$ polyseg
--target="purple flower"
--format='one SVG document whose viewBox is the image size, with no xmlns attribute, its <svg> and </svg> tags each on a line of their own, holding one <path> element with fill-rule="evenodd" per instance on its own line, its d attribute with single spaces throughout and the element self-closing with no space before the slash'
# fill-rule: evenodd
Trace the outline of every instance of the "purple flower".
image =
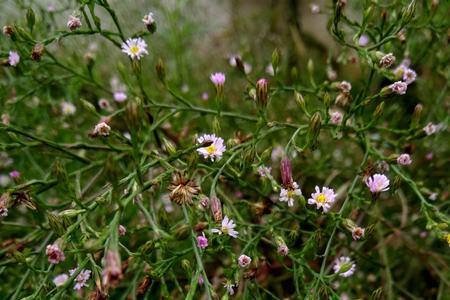
<svg viewBox="0 0 450 300">
<path fill-rule="evenodd" d="M 250 264 L 252 260 L 250 257 L 244 254 L 242 254 L 238 259 L 238 263 L 240 267 L 245 268 L 250 265 Z"/>
<path fill-rule="evenodd" d="M 65 256 L 63 251 L 60 248 L 58 244 L 50 244 L 52 245 L 47 245 L 46 250 L 46 254 L 48 257 L 48 262 L 52 264 L 57 264 L 65 260 Z"/>
<path fill-rule="evenodd" d="M 82 23 L 81 24 L 81 19 L 78 17 L 72 15 L 68 17 L 67 26 L 70 31 L 73 31 L 81 27 Z"/>
<path fill-rule="evenodd" d="M 82 269 L 75 279 L 76 285 L 75 283 L 74 288 L 75 290 L 79 290 L 83 287 L 87 286 L 87 281 L 89 280 L 91 273 L 91 271 L 89 270 Z M 76 268 L 69 270 L 70 277 L 74 275 L 77 269 L 77 268 Z"/>
<path fill-rule="evenodd" d="M 368 46 L 367 45 L 369 42 L 369 38 L 366 34 L 362 34 L 359 39 L 358 41 L 358 45 L 362 47 Z"/>
<path fill-rule="evenodd" d="M 14 51 L 9 51 L 8 63 L 10 66 L 14 66 L 14 67 L 18 65 L 20 61 L 20 57 L 18 53 Z"/>
<path fill-rule="evenodd" d="M 20 177 L 20 172 L 16 170 L 14 170 L 10 172 L 9 175 L 12 179 L 16 179 Z"/>
<path fill-rule="evenodd" d="M 315 187 L 316 192 L 311 194 L 311 198 L 308 199 L 308 204 L 313 205 L 315 204 L 317 209 L 318 209 L 322 208 L 324 212 L 328 212 L 335 200 L 336 195 L 334 192 L 334 190 L 327 187 L 322 187 L 322 192 L 318 186 Z"/>
<path fill-rule="evenodd" d="M 397 81 L 390 85 L 389 86 L 390 90 L 395 93 L 401 95 L 405 94 L 407 90 L 407 85 L 406 83 L 401 81 Z"/>
<path fill-rule="evenodd" d="M 406 84 L 410 84 L 416 80 L 417 76 L 416 72 L 413 70 L 409 68 L 406 68 L 403 73 L 402 79 Z"/>
<path fill-rule="evenodd" d="M 277 250 L 278 254 L 282 255 L 283 256 L 287 256 L 289 252 L 289 248 L 284 244 L 282 244 L 278 246 Z"/>
<path fill-rule="evenodd" d="M 404 153 L 400 155 L 397 159 L 397 163 L 400 165 L 410 165 L 412 162 L 410 155 L 406 153 Z"/>
<path fill-rule="evenodd" d="M 365 182 L 367 186 L 372 193 L 377 193 L 389 190 L 389 179 L 383 174 L 373 174 L 375 175 L 366 178 Z"/>
<path fill-rule="evenodd" d="M 121 91 L 116 91 L 118 92 L 114 92 L 113 96 L 115 101 L 118 102 L 124 102 L 127 98 L 127 94 L 125 92 Z"/>
<path fill-rule="evenodd" d="M 208 240 L 205 235 L 203 231 L 201 236 L 197 236 L 197 240 L 198 246 L 200 249 L 205 249 L 208 245 Z"/>
<path fill-rule="evenodd" d="M 216 87 L 216 88 L 221 87 L 223 87 L 226 78 L 224 73 L 223 73 L 217 72 L 219 73 L 213 73 L 210 75 L 210 79 L 212 82 Z"/>
</svg>

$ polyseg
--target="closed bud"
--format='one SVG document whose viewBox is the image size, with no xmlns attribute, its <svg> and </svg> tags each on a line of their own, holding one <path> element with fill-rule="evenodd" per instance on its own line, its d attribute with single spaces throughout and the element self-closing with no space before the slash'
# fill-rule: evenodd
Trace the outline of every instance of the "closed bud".
<svg viewBox="0 0 450 300">
<path fill-rule="evenodd" d="M 33 32 L 33 28 L 35 24 L 35 14 L 32 8 L 30 6 L 27 11 L 26 16 L 27 24 L 31 32 L 32 30 Z"/>
<path fill-rule="evenodd" d="M 165 76 L 166 76 L 164 63 L 160 57 L 157 62 L 155 67 L 158 78 L 161 82 L 165 82 Z"/>
<path fill-rule="evenodd" d="M 84 99 L 80 99 L 80 100 L 82 104 L 85 109 L 96 114 L 96 109 L 94 105 L 88 101 Z"/>
<path fill-rule="evenodd" d="M 414 0 L 412 1 L 411 1 L 409 5 L 404 9 L 402 13 L 402 17 L 405 21 L 411 19 L 413 16 L 415 11 L 416 5 L 416 1 Z"/>
<path fill-rule="evenodd" d="M 282 181 L 282 183 L 284 187 L 290 187 L 293 181 L 292 176 L 292 166 L 291 161 L 287 158 L 283 158 L 280 162 L 280 169 Z"/>
<path fill-rule="evenodd" d="M 305 101 L 302 95 L 296 91 L 295 92 L 295 100 L 297 104 L 298 104 L 302 111 L 306 113 L 306 106 Z"/>
<path fill-rule="evenodd" d="M 104 262 L 104 267 L 102 273 L 102 282 L 103 286 L 107 289 L 111 286 L 113 287 L 117 285 L 121 281 L 123 277 L 122 272 L 122 267 L 120 255 L 117 250 L 108 250 Z"/>
<path fill-rule="evenodd" d="M 259 156 L 261 157 L 261 161 L 266 161 L 270 159 L 272 151 L 273 150 L 272 147 L 270 147 L 263 151 L 263 153 Z"/>
<path fill-rule="evenodd" d="M 213 119 L 213 125 L 212 123 L 213 132 L 218 135 L 220 134 L 221 128 L 219 119 L 216 115 Z"/>
<path fill-rule="evenodd" d="M 32 51 L 31 56 L 32 60 L 36 61 L 40 61 L 45 49 L 43 45 L 41 44 L 36 44 L 32 49 Z"/>
<path fill-rule="evenodd" d="M 172 142 L 165 138 L 163 138 L 163 146 L 165 150 L 170 155 L 172 155 L 176 153 L 176 149 L 174 144 Z"/>
<path fill-rule="evenodd" d="M 277 48 L 276 47 L 272 53 L 272 61 L 271 61 L 273 69 L 275 74 L 277 73 L 278 65 L 279 67 L 280 57 L 280 50 Z"/>
<path fill-rule="evenodd" d="M 245 75 L 246 75 L 245 68 L 244 64 L 242 60 L 239 56 L 235 56 L 234 58 L 236 63 L 236 66 L 239 71 Z"/>
<path fill-rule="evenodd" d="M 145 244 L 140 247 L 140 252 L 144 255 L 148 255 L 154 250 L 155 246 L 155 242 L 151 240 L 150 240 L 145 243 Z"/>
<path fill-rule="evenodd" d="M 186 272 L 190 274 L 191 272 L 192 274 L 192 267 L 190 261 L 186 259 L 182 259 L 181 262 L 181 266 Z"/>
<path fill-rule="evenodd" d="M 64 229 L 63 223 L 60 217 L 52 213 L 48 213 L 47 216 L 48 222 L 51 229 L 53 231 L 59 236 L 62 236 L 65 232 L 65 227 Z"/>
<path fill-rule="evenodd" d="M 267 105 L 269 93 L 268 82 L 266 79 L 262 78 L 257 81 L 256 86 L 256 94 L 257 104 L 260 109 L 265 109 Z"/>
<path fill-rule="evenodd" d="M 373 114 L 373 117 L 376 119 L 382 116 L 384 110 L 384 106 L 385 104 L 383 100 L 382 102 L 378 104 Z"/>
<path fill-rule="evenodd" d="M 423 108 L 423 106 L 421 104 L 417 104 L 414 109 L 412 117 L 411 124 L 412 127 L 416 127 L 419 123 L 420 121 Z"/>
<path fill-rule="evenodd" d="M 187 238 L 189 236 L 190 230 L 190 226 L 187 224 L 181 224 L 176 227 L 175 226 L 174 233 L 173 231 L 175 237 L 179 240 L 183 240 Z"/>
<path fill-rule="evenodd" d="M 319 133 L 321 127 L 322 119 L 320 112 L 315 112 L 312 116 L 310 120 L 310 124 L 309 128 L 312 133 L 317 136 Z"/>
<path fill-rule="evenodd" d="M 307 69 L 310 75 L 312 75 L 314 71 L 314 64 L 312 60 L 310 58 L 307 63 Z"/>
<path fill-rule="evenodd" d="M 63 217 L 74 217 L 79 215 L 85 212 L 87 210 L 83 209 L 77 209 L 79 210 L 73 209 L 68 209 L 59 213 L 58 216 Z"/>
<path fill-rule="evenodd" d="M 135 98 L 135 101 L 128 101 L 128 102 L 125 108 L 125 114 L 128 125 L 129 123 L 130 128 L 136 127 L 140 122 L 141 118 L 140 119 L 141 113 L 140 109 L 141 105 L 141 102 L 139 98 Z"/>
<path fill-rule="evenodd" d="M 324 103 L 324 105 L 328 108 L 330 106 L 331 102 L 331 98 L 328 92 L 327 91 L 324 95 L 323 99 Z"/>
<path fill-rule="evenodd" d="M 216 196 L 212 196 L 210 199 L 210 202 L 211 212 L 215 221 L 216 222 L 218 223 L 222 221 L 222 212 L 221 201 Z"/>
</svg>

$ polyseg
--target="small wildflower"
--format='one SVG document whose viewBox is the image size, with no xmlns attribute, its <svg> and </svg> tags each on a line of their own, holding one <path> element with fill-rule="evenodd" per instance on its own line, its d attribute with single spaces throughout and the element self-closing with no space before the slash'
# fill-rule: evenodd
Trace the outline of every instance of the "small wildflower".
<svg viewBox="0 0 450 300">
<path fill-rule="evenodd" d="M 208 245 L 208 239 L 206 237 L 204 232 L 203 231 L 201 236 L 197 236 L 197 240 L 198 246 L 200 249 L 205 249 Z"/>
<path fill-rule="evenodd" d="M 275 71 L 272 64 L 268 64 L 266 68 L 265 67 L 265 71 L 268 75 L 273 76 L 275 75 Z"/>
<path fill-rule="evenodd" d="M 346 81 L 342 81 L 341 83 L 340 81 L 339 88 L 342 92 L 342 93 L 346 94 L 350 93 L 350 92 L 352 88 L 352 87 L 350 83 Z"/>
<path fill-rule="evenodd" d="M 217 222 L 221 222 L 222 220 L 222 211 L 220 199 L 215 196 L 212 196 L 210 200 L 211 204 L 210 202 L 211 211 L 213 215 L 214 220 Z"/>
<path fill-rule="evenodd" d="M 267 167 L 267 166 L 262 165 L 258 167 L 258 173 L 261 177 L 265 178 L 263 177 L 270 177 L 271 175 L 272 168 L 271 167 Z"/>
<path fill-rule="evenodd" d="M 324 212 L 328 212 L 335 200 L 336 195 L 334 192 L 334 190 L 327 187 L 322 187 L 322 192 L 318 186 L 315 187 L 316 192 L 311 194 L 311 198 L 309 199 L 308 200 L 308 204 L 312 205 L 316 204 L 317 209 L 318 209 L 322 208 Z"/>
<path fill-rule="evenodd" d="M 112 107 L 111 106 L 108 100 L 109 99 L 102 98 L 98 100 L 98 105 L 101 109 L 108 110 Z"/>
<path fill-rule="evenodd" d="M 100 135 L 104 137 L 109 136 L 111 129 L 111 127 L 107 124 L 105 122 L 101 122 L 95 126 L 94 131 L 93 130 L 94 135 Z"/>
<path fill-rule="evenodd" d="M 438 195 L 438 193 L 434 192 L 430 194 L 429 197 L 430 200 L 435 201 L 437 199 Z"/>
<path fill-rule="evenodd" d="M 18 179 L 20 176 L 20 172 L 16 170 L 14 170 L 10 172 L 9 175 L 12 179 Z"/>
<path fill-rule="evenodd" d="M 389 68 L 394 63 L 396 59 L 394 55 L 391 53 L 389 53 L 380 58 L 379 65 L 379 66 L 383 68 Z"/>
<path fill-rule="evenodd" d="M 211 81 L 214 85 L 216 89 L 216 93 L 220 96 L 223 92 L 223 88 L 226 78 L 224 73 L 216 72 L 218 73 L 213 73 L 210 75 L 210 79 Z"/>
<path fill-rule="evenodd" d="M 125 236 L 127 232 L 126 227 L 122 225 L 119 225 L 118 230 L 119 236 Z"/>
<path fill-rule="evenodd" d="M 359 46 L 363 47 L 367 46 L 369 42 L 369 38 L 366 34 L 362 34 L 359 38 L 358 43 Z"/>
<path fill-rule="evenodd" d="M 356 269 L 356 265 L 352 262 L 350 258 L 345 256 L 341 256 L 341 257 L 337 259 L 333 267 L 334 272 L 340 276 L 343 277 L 348 277 L 354 274 L 354 273 Z"/>
<path fill-rule="evenodd" d="M 413 70 L 409 68 L 406 68 L 403 73 L 402 77 L 403 81 L 407 84 L 411 84 L 412 83 L 416 80 L 417 76 L 416 72 Z"/>
<path fill-rule="evenodd" d="M 207 101 L 209 98 L 209 94 L 207 92 L 203 92 L 201 95 L 201 99 L 204 101 Z"/>
<path fill-rule="evenodd" d="M 201 287 L 204 283 L 204 280 L 202 274 L 200 274 L 198 279 L 198 283 Z"/>
<path fill-rule="evenodd" d="M 236 225 L 232 219 L 229 219 L 226 215 L 222 221 L 220 229 L 215 228 L 211 230 L 211 232 L 216 233 L 217 233 L 220 235 L 225 234 L 230 236 L 234 238 L 237 238 L 238 232 L 235 230 L 233 229 L 237 226 Z"/>
<path fill-rule="evenodd" d="M 289 252 L 289 249 L 286 244 L 280 244 L 277 249 L 278 254 L 282 255 L 283 256 L 287 256 Z"/>
<path fill-rule="evenodd" d="M 365 182 L 367 186 L 372 193 L 377 193 L 389 190 L 389 179 L 383 174 L 373 174 L 375 175 L 366 178 Z"/>
<path fill-rule="evenodd" d="M 172 201 L 179 205 L 187 204 L 192 205 L 193 203 L 192 198 L 200 193 L 200 189 L 194 181 L 189 179 L 184 178 L 180 173 L 176 173 L 171 183 L 168 188 L 170 192 L 169 196 L 171 201 Z"/>
<path fill-rule="evenodd" d="M 62 114 L 66 116 L 73 115 L 75 114 L 76 110 L 76 109 L 75 105 L 69 102 L 64 101 L 60 103 L 61 109 Z"/>
<path fill-rule="evenodd" d="M 75 279 L 76 285 L 75 283 L 74 288 L 75 290 L 79 290 L 83 287 L 87 286 L 87 282 L 89 279 L 92 271 L 83 269 L 81 271 Z M 76 273 L 77 268 L 76 268 L 69 270 L 70 277 L 71 276 Z"/>
<path fill-rule="evenodd" d="M 17 52 L 13 51 L 9 51 L 8 63 L 10 66 L 14 66 L 14 67 L 18 65 L 20 61 L 20 56 Z"/>
<path fill-rule="evenodd" d="M 119 283 L 123 276 L 122 273 L 122 267 L 121 263 L 120 256 L 117 250 L 115 251 L 109 250 L 106 255 L 104 268 L 102 272 L 102 282 L 103 286 L 107 287 L 111 286 L 115 286 Z M 83 277 L 84 283 L 89 279 L 88 275 L 87 278 Z"/>
<path fill-rule="evenodd" d="M 237 286 L 234 284 L 229 280 L 227 280 L 225 284 L 224 285 L 224 286 L 227 290 L 230 295 L 234 295 L 234 288 Z"/>
<path fill-rule="evenodd" d="M 354 226 L 356 227 L 353 227 L 351 233 L 352 233 L 352 237 L 354 240 L 358 240 L 365 236 L 365 228 L 362 228 L 358 226 Z"/>
<path fill-rule="evenodd" d="M 65 256 L 63 251 L 60 249 L 59 245 L 55 244 L 50 244 L 52 245 L 47 245 L 46 250 L 46 254 L 48 257 L 48 262 L 52 264 L 57 264 L 65 260 Z"/>
<path fill-rule="evenodd" d="M 342 122 L 343 118 L 343 114 L 340 112 L 338 111 L 334 111 L 330 113 L 330 122 L 335 125 L 340 125 Z"/>
<path fill-rule="evenodd" d="M 320 6 L 315 3 L 311 3 L 313 4 L 310 4 L 310 10 L 312 14 L 319 14 L 320 12 Z"/>
<path fill-rule="evenodd" d="M 288 206 L 291 207 L 294 205 L 294 198 L 297 196 L 301 196 L 302 194 L 301 190 L 296 182 L 292 182 L 292 184 L 285 188 L 281 188 L 279 201 L 284 202 L 288 202 Z"/>
<path fill-rule="evenodd" d="M 226 146 L 224 145 L 224 141 L 221 137 L 216 137 L 215 134 L 205 134 L 200 137 L 196 140 L 200 144 L 207 143 L 211 143 L 211 144 L 205 147 L 198 148 L 197 151 L 200 154 L 206 159 L 209 158 L 213 161 L 222 157 L 223 153 L 226 149 Z"/>
<path fill-rule="evenodd" d="M 80 18 L 76 16 L 70 15 L 67 22 L 67 26 L 70 31 L 72 31 L 76 30 L 81 27 L 82 23 Z"/>
<path fill-rule="evenodd" d="M 147 46 L 146 42 L 141 38 L 131 38 L 122 44 L 122 52 L 126 53 L 130 58 L 134 60 L 136 59 L 140 60 L 144 55 L 148 55 Z"/>
<path fill-rule="evenodd" d="M 249 266 L 252 260 L 250 257 L 244 254 L 242 254 L 238 259 L 238 263 L 241 268 L 245 268 Z"/>
<path fill-rule="evenodd" d="M 65 273 L 58 275 L 53 279 L 53 283 L 54 283 L 56 287 L 62 286 L 69 278 L 70 277 L 66 274 Z"/>
<path fill-rule="evenodd" d="M 423 130 L 428 136 L 433 134 L 437 132 L 438 126 L 430 122 L 423 128 Z"/>
<path fill-rule="evenodd" d="M 116 102 L 124 102 L 127 98 L 127 94 L 123 91 L 117 91 L 113 93 L 113 97 Z"/>
<path fill-rule="evenodd" d="M 400 165 L 410 165 L 412 162 L 410 155 L 406 153 L 404 153 L 400 155 L 397 159 L 397 163 Z"/>
<path fill-rule="evenodd" d="M 150 12 L 144 16 L 142 20 L 143 22 L 146 26 L 149 32 L 154 33 L 156 30 L 156 23 L 154 18 L 154 14 L 151 12 Z"/>
<path fill-rule="evenodd" d="M 402 95 L 406 93 L 407 89 L 407 85 L 406 83 L 401 81 L 397 81 L 390 85 L 389 84 L 389 89 L 393 92 L 397 94 Z"/>
</svg>

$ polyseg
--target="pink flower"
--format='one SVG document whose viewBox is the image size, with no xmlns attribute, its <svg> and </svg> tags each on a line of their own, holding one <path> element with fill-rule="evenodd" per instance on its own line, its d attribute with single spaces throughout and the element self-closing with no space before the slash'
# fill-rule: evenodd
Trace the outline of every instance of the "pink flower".
<svg viewBox="0 0 450 300">
<path fill-rule="evenodd" d="M 57 264 L 65 260 L 65 256 L 64 253 L 57 244 L 53 244 L 51 245 L 47 245 L 46 250 L 46 254 L 48 257 L 48 262 L 52 264 Z"/>
<path fill-rule="evenodd" d="M 416 80 L 417 76 L 416 72 L 413 70 L 409 68 L 406 68 L 403 73 L 403 80 L 406 84 L 410 84 Z"/>
<path fill-rule="evenodd" d="M 197 152 L 202 155 L 205 159 L 210 158 L 212 162 L 213 161 L 217 159 L 218 160 L 222 157 L 223 153 L 226 149 L 226 146 L 224 145 L 224 141 L 222 138 L 218 137 L 217 138 L 215 134 L 205 134 L 200 137 L 196 140 L 200 144 L 210 142 L 211 144 L 205 147 L 201 147 L 197 149 Z"/>
<path fill-rule="evenodd" d="M 330 114 L 330 119 L 331 123 L 335 125 L 339 125 L 341 124 L 343 119 L 343 115 L 342 113 L 338 111 L 335 111 Z"/>
<path fill-rule="evenodd" d="M 365 229 L 357 226 L 356 226 L 352 228 L 352 237 L 354 240 L 358 240 L 365 236 Z"/>
<path fill-rule="evenodd" d="M 53 279 L 53 283 L 54 283 L 56 287 L 62 286 L 69 278 L 70 277 L 66 274 L 65 273 L 58 275 Z"/>
<path fill-rule="evenodd" d="M 351 84 L 350 83 L 346 81 L 342 81 L 341 83 L 340 81 L 339 87 L 341 91 L 345 94 L 351 93 L 350 92 L 352 88 Z"/>
<path fill-rule="evenodd" d="M 113 96 L 115 101 L 120 102 L 124 102 L 127 98 L 127 94 L 125 92 L 121 91 L 116 91 L 118 92 L 114 92 Z"/>
<path fill-rule="evenodd" d="M 208 245 L 208 239 L 206 237 L 204 232 L 203 231 L 201 236 L 197 236 L 197 240 L 198 246 L 200 249 L 205 249 Z"/>
<path fill-rule="evenodd" d="M 204 101 L 207 101 L 209 98 L 209 94 L 207 92 L 203 92 L 201 95 L 201 99 Z"/>
<path fill-rule="evenodd" d="M 121 225 L 119 225 L 118 230 L 119 236 L 125 236 L 127 231 L 125 226 Z"/>
<path fill-rule="evenodd" d="M 291 161 L 287 158 L 283 158 L 280 163 L 280 169 L 282 181 L 284 187 L 289 187 L 293 183 L 292 174 L 292 166 Z"/>
<path fill-rule="evenodd" d="M 400 165 L 410 165 L 412 162 L 410 155 L 406 153 L 404 153 L 400 155 L 397 159 L 397 163 Z"/>
<path fill-rule="evenodd" d="M 367 45 L 369 42 L 369 38 L 366 34 L 362 34 L 359 39 L 358 41 L 358 45 L 362 47 L 368 46 Z"/>
<path fill-rule="evenodd" d="M 327 187 L 322 187 L 322 192 L 318 186 L 315 187 L 316 192 L 311 194 L 311 198 L 309 199 L 308 200 L 308 204 L 312 205 L 316 204 L 317 209 L 318 209 L 322 208 L 324 212 L 328 212 L 335 200 L 336 195 L 334 192 L 334 190 Z"/>
<path fill-rule="evenodd" d="M 8 63 L 10 66 L 14 66 L 14 67 L 18 65 L 20 61 L 20 57 L 18 53 L 14 51 L 9 51 Z"/>
<path fill-rule="evenodd" d="M 198 283 L 201 287 L 203 285 L 204 281 L 203 277 L 200 273 L 198 280 Z"/>
<path fill-rule="evenodd" d="M 14 170 L 10 172 L 9 175 L 12 179 L 16 179 L 20 177 L 20 172 L 16 170 Z"/>
<path fill-rule="evenodd" d="M 390 85 L 389 84 L 389 89 L 393 92 L 397 94 L 402 95 L 406 93 L 407 89 L 407 85 L 406 83 L 401 81 L 397 81 Z"/>
<path fill-rule="evenodd" d="M 73 31 L 81 27 L 81 19 L 78 17 L 72 15 L 68 17 L 67 26 L 70 31 Z"/>
<path fill-rule="evenodd" d="M 279 254 L 283 256 L 287 256 L 289 252 L 289 248 L 284 244 L 280 244 L 277 249 L 278 254 Z"/>
<path fill-rule="evenodd" d="M 75 290 L 79 290 L 83 287 L 87 286 L 87 281 L 89 280 L 91 273 L 91 271 L 89 270 L 82 269 L 75 279 L 76 285 L 75 283 L 74 288 Z M 71 275 L 72 277 L 74 273 L 75 274 L 77 270 L 77 268 L 76 268 L 69 270 L 70 277 Z"/>
<path fill-rule="evenodd" d="M 107 287 L 111 286 L 115 286 L 119 283 L 122 278 L 122 268 L 120 256 L 118 251 L 109 250 L 106 255 L 104 266 L 102 273 L 102 282 L 103 286 Z"/>
<path fill-rule="evenodd" d="M 428 136 L 433 134 L 437 132 L 438 126 L 430 122 L 423 128 L 423 130 Z"/>
<path fill-rule="evenodd" d="M 250 264 L 252 260 L 249 256 L 242 254 L 238 259 L 238 263 L 240 267 L 245 268 L 250 265 Z"/>
<path fill-rule="evenodd" d="M 367 186 L 372 193 L 377 193 L 389 190 L 389 180 L 385 175 L 381 174 L 373 174 L 375 175 L 366 178 L 365 182 Z"/>
<path fill-rule="evenodd" d="M 224 73 L 223 73 L 217 72 L 219 73 L 213 73 L 210 75 L 210 79 L 211 81 L 214 85 L 216 89 L 217 94 L 221 94 L 223 90 L 223 88 L 226 78 Z"/>
</svg>

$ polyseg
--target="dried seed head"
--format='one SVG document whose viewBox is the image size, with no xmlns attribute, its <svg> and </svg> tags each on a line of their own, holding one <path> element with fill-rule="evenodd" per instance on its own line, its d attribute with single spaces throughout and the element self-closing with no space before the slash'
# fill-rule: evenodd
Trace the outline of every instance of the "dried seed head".
<svg viewBox="0 0 450 300">
<path fill-rule="evenodd" d="M 36 61 L 40 61 L 41 58 L 43 54 L 45 49 L 43 45 L 41 44 L 36 44 L 32 49 L 32 51 L 31 56 L 32 60 Z"/>
<path fill-rule="evenodd" d="M 170 192 L 169 196 L 171 201 L 172 201 L 179 205 L 187 204 L 192 205 L 193 203 L 192 198 L 200 193 L 200 189 L 195 183 L 195 182 L 189 179 L 185 179 L 180 173 L 176 173 L 173 180 L 168 188 Z"/>
</svg>

